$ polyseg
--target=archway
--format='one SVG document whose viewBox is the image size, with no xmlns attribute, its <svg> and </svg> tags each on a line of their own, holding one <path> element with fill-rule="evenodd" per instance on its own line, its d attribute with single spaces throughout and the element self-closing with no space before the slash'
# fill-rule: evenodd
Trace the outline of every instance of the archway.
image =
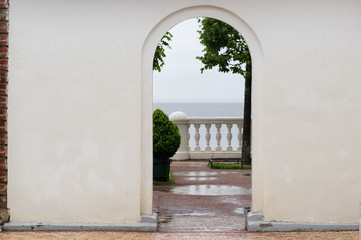
<svg viewBox="0 0 361 240">
<path fill-rule="evenodd" d="M 263 107 L 262 91 L 264 82 L 263 79 L 263 51 L 257 36 L 249 25 L 229 10 L 217 7 L 205 5 L 207 6 L 197 6 L 181 9 L 171 14 L 158 23 L 152 30 L 145 41 L 142 52 L 141 85 L 142 94 L 141 105 L 142 124 L 141 129 L 141 211 L 142 214 L 152 214 L 152 115 L 153 92 L 152 71 L 152 66 L 154 51 L 159 40 L 170 28 L 183 21 L 191 18 L 200 17 L 210 17 L 218 19 L 227 23 L 233 27 L 243 35 L 247 42 L 251 53 L 253 69 L 252 68 L 253 84 L 252 88 L 253 93 L 252 106 L 253 110 L 252 117 L 252 153 L 253 157 L 252 182 L 252 211 L 262 211 L 263 205 L 262 154 L 259 150 L 263 147 L 262 136 L 262 123 Z"/>
</svg>

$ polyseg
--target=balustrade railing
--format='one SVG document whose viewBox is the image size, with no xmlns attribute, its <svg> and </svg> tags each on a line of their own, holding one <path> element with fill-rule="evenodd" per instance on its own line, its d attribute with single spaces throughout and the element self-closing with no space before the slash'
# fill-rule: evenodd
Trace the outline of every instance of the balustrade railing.
<svg viewBox="0 0 361 240">
<path fill-rule="evenodd" d="M 226 117 L 218 118 L 211 117 L 211 118 L 188 117 L 184 112 L 175 112 L 170 115 L 170 118 L 179 128 L 181 136 L 181 145 L 176 154 L 171 158 L 174 160 L 198 159 L 221 158 L 241 158 L 242 135 L 243 123 L 243 118 Z M 237 129 L 236 139 L 233 138 L 232 130 L 235 126 Z M 222 147 L 222 137 L 226 137 L 227 141 L 226 146 Z M 200 143 L 202 139 L 206 141 L 205 142 L 203 149 Z M 194 138 L 194 146 L 190 146 L 190 140 Z M 212 134 L 211 130 L 212 126 L 217 130 Z M 222 134 L 222 127 L 226 129 L 226 134 Z M 215 146 L 212 147 L 211 143 L 215 138 Z M 237 146 L 233 147 L 234 140 L 237 140 Z M 204 125 L 205 131 L 199 131 Z M 189 130 L 194 127 L 194 132 Z"/>
</svg>

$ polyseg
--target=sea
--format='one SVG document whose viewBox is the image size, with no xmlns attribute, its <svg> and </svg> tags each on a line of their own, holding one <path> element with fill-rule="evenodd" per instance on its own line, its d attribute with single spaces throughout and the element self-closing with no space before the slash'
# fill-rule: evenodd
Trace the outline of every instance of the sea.
<svg viewBox="0 0 361 240">
<path fill-rule="evenodd" d="M 160 109 L 168 115 L 168 116 L 172 113 L 178 111 L 184 112 L 188 117 L 243 117 L 243 110 L 244 104 L 239 102 L 221 103 L 193 103 L 185 102 L 187 103 L 175 102 L 153 102 L 153 110 Z M 221 130 L 222 137 L 221 141 L 221 145 L 222 149 L 226 149 L 227 145 L 227 129 L 225 125 L 222 125 Z M 238 145 L 237 135 L 238 133 L 238 128 L 234 125 L 232 128 L 232 141 L 231 141 L 233 149 L 236 149 Z M 199 145 L 203 151 L 206 145 L 205 134 L 206 131 L 204 126 L 200 126 L 200 133 L 201 137 Z M 216 146 L 216 138 L 215 140 L 216 129 L 213 124 L 210 130 L 211 136 L 210 144 L 213 151 Z M 195 142 L 194 138 L 195 130 L 193 125 L 189 128 L 190 138 L 189 145 L 193 151 L 195 146 Z"/>
<path fill-rule="evenodd" d="M 188 117 L 243 117 L 243 108 L 244 104 L 236 102 L 226 103 L 182 103 L 178 102 L 174 103 L 159 102 L 155 102 L 153 105 L 153 110 L 160 109 L 164 112 L 169 116 L 172 112 L 180 111 L 184 112 Z"/>
</svg>

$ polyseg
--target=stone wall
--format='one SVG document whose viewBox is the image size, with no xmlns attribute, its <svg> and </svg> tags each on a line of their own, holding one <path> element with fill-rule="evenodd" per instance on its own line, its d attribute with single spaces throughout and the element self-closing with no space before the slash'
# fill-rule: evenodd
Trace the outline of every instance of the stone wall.
<svg viewBox="0 0 361 240">
<path fill-rule="evenodd" d="M 50 1 L 36 0 L 12 0 L 10 8 L 9 70 L 8 147 L 8 172 L 7 201 L 3 206 L 11 209 L 11 222 L 38 222 L 135 223 L 140 221 L 142 214 L 152 214 L 152 61 L 157 43 L 170 28 L 185 20 L 200 16 L 214 17 L 226 22 L 242 33 L 249 45 L 252 57 L 253 81 L 252 118 L 253 158 L 252 181 L 252 212 L 262 212 L 266 221 L 343 223 L 351 222 L 357 224 L 359 220 L 360 183 L 359 142 L 361 138 L 361 74 L 359 70 L 361 63 L 361 33 L 358 29 L 361 21 L 359 0 L 335 1 L 283 1 L 279 0 L 241 1 L 234 0 L 216 1 L 196 0 L 192 1 L 146 0 L 99 1 L 95 0 Z M 6 184 L 6 167 L 2 179 Z"/>
</svg>

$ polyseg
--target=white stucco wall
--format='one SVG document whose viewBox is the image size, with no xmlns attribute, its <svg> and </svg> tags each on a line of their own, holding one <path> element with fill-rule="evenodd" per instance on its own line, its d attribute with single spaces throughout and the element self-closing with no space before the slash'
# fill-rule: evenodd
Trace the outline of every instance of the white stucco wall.
<svg viewBox="0 0 361 240">
<path fill-rule="evenodd" d="M 191 17 L 208 16 L 221 19 L 234 26 L 244 35 L 250 46 L 253 63 L 253 211 L 262 211 L 267 220 L 306 222 L 357 222 L 361 195 L 361 163 L 358 150 L 361 137 L 361 46 L 361 33 L 358 29 L 361 23 L 361 2 L 356 0 L 338 1 L 290 1 L 272 0 L 179 1 L 159 0 L 152 1 L 74 0 L 70 1 L 12 0 L 10 8 L 9 120 L 9 170 L 8 203 L 13 221 L 84 222 L 138 222 L 142 213 L 152 213 L 152 147 L 151 143 L 152 83 L 151 59 L 157 42 L 166 31 L 176 24 Z"/>
</svg>

